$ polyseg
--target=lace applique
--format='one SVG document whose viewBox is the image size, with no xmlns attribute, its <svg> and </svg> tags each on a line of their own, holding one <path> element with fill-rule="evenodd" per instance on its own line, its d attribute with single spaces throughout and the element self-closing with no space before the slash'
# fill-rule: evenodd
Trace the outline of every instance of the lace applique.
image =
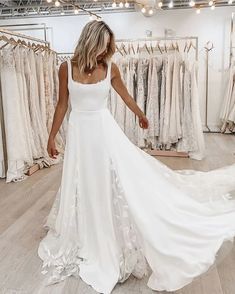
<svg viewBox="0 0 235 294">
<path fill-rule="evenodd" d="M 15 62 L 13 53 L 12 49 L 4 48 L 2 50 L 3 57 L 2 60 L 2 66 L 3 66 L 10 69 L 10 68 L 12 69 L 14 68 L 15 70 Z"/>
<path fill-rule="evenodd" d="M 128 211 L 128 206 L 125 200 L 124 196 L 124 192 L 120 183 L 119 177 L 118 177 L 112 160 L 110 159 L 111 172 L 112 180 L 113 201 L 114 215 L 116 226 L 115 225 L 118 241 L 121 247 L 120 262 L 120 271 L 119 282 L 123 282 L 132 274 L 138 278 L 142 278 L 143 276 L 148 274 L 146 260 L 144 256 L 143 251 L 140 245 L 140 240 L 138 239 L 138 235 L 133 222 Z"/>
<path fill-rule="evenodd" d="M 72 275 L 79 278 L 79 266 L 81 262 L 85 262 L 87 258 L 81 257 L 80 250 L 80 242 L 75 242 L 67 243 L 65 244 L 60 244 L 60 249 L 56 254 L 52 254 L 48 248 L 43 245 L 44 249 L 43 249 L 47 257 L 43 262 L 41 274 L 48 274 L 48 278 L 45 282 L 46 285 L 54 284 L 64 280 L 68 277 Z M 47 227 L 53 231 L 53 235 L 59 238 L 61 237 L 57 231 L 56 233 L 55 224 L 56 218 L 58 214 L 60 201 L 60 196 L 61 186 L 57 193 L 56 198 L 54 202 L 46 223 L 44 225 L 45 229 Z M 70 217 L 74 219 L 78 219 L 79 209 L 79 196 L 80 192 L 79 191 L 78 180 L 76 180 L 76 184 L 75 196 L 73 197 L 73 201 L 70 208 Z M 76 174 L 76 179 L 79 177 Z M 68 223 L 69 219 L 65 222 Z M 79 225 L 76 223 L 77 227 Z M 59 240 L 62 242 L 64 240 Z"/>
<path fill-rule="evenodd" d="M 79 257 L 79 248 L 77 247 L 69 248 L 67 248 L 66 251 L 62 250 L 60 250 L 58 254 L 55 255 L 51 254 L 47 248 L 44 248 L 48 255 L 47 260 L 44 261 L 43 264 L 41 273 L 45 275 L 45 274 L 50 273 L 48 278 L 45 282 L 46 285 L 49 285 L 57 283 L 64 280 L 68 277 L 72 275 L 76 277 L 79 277 L 79 265 L 83 259 Z M 45 269 L 50 267 L 50 270 Z"/>
</svg>

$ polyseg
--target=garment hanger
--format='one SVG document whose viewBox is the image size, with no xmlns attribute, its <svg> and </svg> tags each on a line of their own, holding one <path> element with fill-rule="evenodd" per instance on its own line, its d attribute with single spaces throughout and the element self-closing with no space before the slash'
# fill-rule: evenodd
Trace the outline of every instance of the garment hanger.
<svg viewBox="0 0 235 294">
<path fill-rule="evenodd" d="M 128 47 L 127 49 L 129 56 L 130 54 L 130 43 L 128 43 Z"/>
<path fill-rule="evenodd" d="M 20 39 L 18 39 L 17 42 L 17 44 L 12 48 L 13 50 L 18 46 L 22 44 Z"/>
<path fill-rule="evenodd" d="M 119 48 L 117 44 L 116 47 L 116 48 L 119 53 L 123 56 L 123 54 Z"/>
<path fill-rule="evenodd" d="M 123 56 L 122 49 L 123 48 L 119 48 L 117 45 L 117 49 L 119 53 Z"/>
<path fill-rule="evenodd" d="M 165 52 L 168 53 L 167 49 L 166 42 L 164 44 Z"/>
<path fill-rule="evenodd" d="M 186 41 L 185 44 L 184 48 L 184 52 L 187 50 L 188 46 L 188 41 Z"/>
<path fill-rule="evenodd" d="M 175 50 L 175 47 L 172 40 L 171 43 L 171 44 L 169 48 L 169 49 L 173 48 L 171 49 Z"/>
<path fill-rule="evenodd" d="M 122 48 L 122 49 L 127 56 L 127 51 L 126 51 L 124 43 L 121 44 Z"/>
<path fill-rule="evenodd" d="M 9 40 L 6 36 L 6 39 L 4 41 L 8 42 L 7 43 L 0 47 L 0 50 L 9 45 L 16 45 L 17 43 L 14 38 L 11 37 Z"/>
<path fill-rule="evenodd" d="M 41 48 L 41 44 L 34 44 L 33 42 L 32 46 L 32 50 L 35 52 Z"/>
<path fill-rule="evenodd" d="M 152 41 L 150 44 L 150 47 L 153 55 L 154 52 L 154 48 L 153 50 Z"/>
<path fill-rule="evenodd" d="M 212 50 L 214 47 L 214 46 L 213 42 L 209 41 L 205 44 L 207 45 L 204 47 L 208 52 Z"/>
<path fill-rule="evenodd" d="M 43 45 L 37 44 L 37 47 L 32 50 L 36 53 L 38 51 L 44 51 L 44 47 L 43 49 L 42 46 Z"/>
<path fill-rule="evenodd" d="M 135 54 L 135 52 L 134 47 L 132 42 L 131 44 L 131 48 L 134 54 Z"/>
<path fill-rule="evenodd" d="M 155 48 L 157 50 L 158 49 L 162 55 L 162 53 L 163 53 L 160 45 L 160 41 L 157 41 Z"/>
<path fill-rule="evenodd" d="M 144 47 L 147 51 L 149 55 L 151 54 L 148 47 L 146 43 L 145 42 Z"/>
<path fill-rule="evenodd" d="M 193 43 L 192 41 L 192 46 L 196 51 L 196 47 Z"/>
<path fill-rule="evenodd" d="M 35 52 L 39 51 L 42 52 L 46 50 L 46 46 L 39 44 L 35 45 L 38 46 L 34 49 L 34 53 Z"/>
<path fill-rule="evenodd" d="M 179 45 L 177 41 L 176 42 L 176 48 L 178 52 L 180 52 L 179 47 Z"/>
<path fill-rule="evenodd" d="M 10 42 L 9 40 L 5 35 L 1 35 L 0 38 L 0 40 L 4 41 L 5 43 L 6 41 L 6 44 L 5 44 L 1 47 L 0 48 L 1 49 L 5 47 L 6 45 L 7 44 Z"/>
<path fill-rule="evenodd" d="M 193 43 L 191 39 L 189 47 L 187 51 L 188 53 L 191 48 L 192 46 L 196 51 L 196 48 Z"/>
<path fill-rule="evenodd" d="M 192 42 L 191 40 L 187 50 L 187 52 L 188 54 L 192 46 Z"/>
<path fill-rule="evenodd" d="M 137 47 L 137 53 L 140 53 L 140 46 L 138 42 Z"/>
</svg>

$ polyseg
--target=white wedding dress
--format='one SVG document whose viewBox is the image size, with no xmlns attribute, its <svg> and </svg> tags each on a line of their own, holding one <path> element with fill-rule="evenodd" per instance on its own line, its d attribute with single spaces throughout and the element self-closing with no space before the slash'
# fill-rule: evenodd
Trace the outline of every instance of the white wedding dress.
<svg viewBox="0 0 235 294">
<path fill-rule="evenodd" d="M 217 259 L 218 253 L 224 244 L 233 242 L 235 234 L 235 201 L 233 192 L 235 188 L 235 164 L 219 169 L 207 172 L 185 171 L 174 171 L 155 159 L 132 143 L 123 132 L 107 108 L 107 102 L 111 85 L 110 81 L 111 63 L 109 61 L 106 78 L 94 84 L 85 84 L 77 82 L 72 79 L 70 62 L 68 62 L 68 81 L 69 97 L 72 108 L 69 116 L 61 184 L 44 227 L 49 229 L 46 235 L 39 244 L 38 253 L 43 262 L 42 273 L 47 275 L 46 286 L 61 281 L 72 275 L 80 278 L 100 293 L 110 294 L 118 282 L 123 282 L 132 274 L 139 279 L 150 273 L 147 285 L 152 289 L 173 291 L 181 288 L 212 267 Z"/>
</svg>

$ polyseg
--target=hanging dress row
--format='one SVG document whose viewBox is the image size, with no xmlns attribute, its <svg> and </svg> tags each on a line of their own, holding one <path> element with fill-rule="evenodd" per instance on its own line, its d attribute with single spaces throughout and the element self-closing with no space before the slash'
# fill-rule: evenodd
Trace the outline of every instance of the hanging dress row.
<svg viewBox="0 0 235 294">
<path fill-rule="evenodd" d="M 121 100 L 116 92 L 111 88 L 109 103 L 109 109 L 124 132 L 133 143 L 140 147 L 151 146 L 152 149 L 160 149 L 182 151 L 188 152 L 190 157 L 196 159 L 200 160 L 204 157 L 205 147 L 199 107 L 199 99 L 196 75 L 197 69 L 197 62 L 190 60 L 187 53 L 181 54 L 179 51 L 173 50 L 156 56 L 151 55 L 142 57 L 127 56 L 117 57 L 115 61 L 130 94 L 147 117 L 149 121 L 149 129 L 141 129 L 138 125 L 138 119 L 128 107 Z"/>
<path fill-rule="evenodd" d="M 5 130 L 8 168 L 4 172 L 4 165 L 3 146 L 0 151 L 1 169 L 1 176 L 6 178 L 6 182 L 17 181 L 23 180 L 27 178 L 26 172 L 33 164 L 38 163 L 40 168 L 49 166 L 63 160 L 61 155 L 54 159 L 50 158 L 47 151 L 47 143 L 52 124 L 55 108 L 58 98 L 58 72 L 56 66 L 56 56 L 54 52 L 50 51 L 40 51 L 36 52 L 32 49 L 21 46 L 13 46 L 9 44 L 0 51 L 0 68 L 1 90 Z M 60 154 L 64 151 L 66 131 L 66 120 L 56 136 L 56 144 Z"/>
<path fill-rule="evenodd" d="M 235 64 L 234 60 L 233 60 L 229 69 L 228 74 L 228 79 L 226 91 L 222 105 L 220 114 L 221 126 L 221 132 L 227 132 L 225 131 L 235 132 Z"/>
</svg>

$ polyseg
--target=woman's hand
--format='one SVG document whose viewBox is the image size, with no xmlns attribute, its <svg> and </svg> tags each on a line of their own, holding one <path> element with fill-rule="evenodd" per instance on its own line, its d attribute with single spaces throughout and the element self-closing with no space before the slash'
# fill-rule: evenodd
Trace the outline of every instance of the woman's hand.
<svg viewBox="0 0 235 294">
<path fill-rule="evenodd" d="M 59 153 L 57 149 L 56 150 L 55 142 L 53 138 L 49 137 L 48 141 L 47 150 L 48 153 L 50 157 L 56 159 L 56 155 L 60 154 Z"/>
<path fill-rule="evenodd" d="M 149 123 L 147 117 L 145 115 L 141 115 L 143 116 L 139 117 L 139 126 L 144 129 L 147 129 L 149 125 Z"/>
<path fill-rule="evenodd" d="M 112 86 L 114 89 L 120 96 L 123 100 L 127 106 L 134 114 L 138 116 L 139 120 L 139 123 L 140 127 L 145 129 L 148 128 L 149 123 L 147 118 L 143 112 L 139 107 L 135 101 L 133 97 L 131 97 L 121 77 L 120 71 L 119 70 L 117 66 L 114 62 L 112 62 L 111 71 L 111 82 Z"/>
</svg>

